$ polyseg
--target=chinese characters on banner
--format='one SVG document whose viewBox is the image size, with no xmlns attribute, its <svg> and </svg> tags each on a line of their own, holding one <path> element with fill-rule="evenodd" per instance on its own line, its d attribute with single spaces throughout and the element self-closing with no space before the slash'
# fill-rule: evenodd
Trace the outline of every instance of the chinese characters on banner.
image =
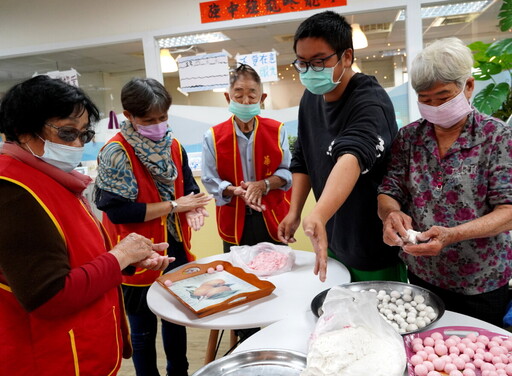
<svg viewBox="0 0 512 376">
<path fill-rule="evenodd" d="M 347 5 L 347 0 L 220 0 L 216 1 L 200 2 L 201 23 L 205 23 L 230 20 L 244 18 L 261 16 L 284 13 L 308 10 Z"/>
<path fill-rule="evenodd" d="M 65 82 L 73 86 L 78 87 L 79 87 L 78 80 L 78 76 L 80 75 L 76 70 L 72 68 L 72 69 L 65 71 L 54 71 L 48 72 L 44 74 L 54 79 L 60 79 Z M 39 75 L 40 74 L 36 73 L 32 76 L 34 77 Z"/>
<path fill-rule="evenodd" d="M 179 58 L 177 62 L 179 70 L 180 86 L 181 90 L 185 92 L 190 92 L 211 90 L 217 88 L 225 88 L 229 86 L 229 72 L 228 57 L 226 53 L 215 53 L 193 56 Z"/>
<path fill-rule="evenodd" d="M 260 77 L 262 82 L 278 81 L 277 67 L 276 52 L 267 52 L 265 53 L 258 53 L 242 55 L 236 55 L 237 63 L 247 64 L 256 70 Z"/>
</svg>

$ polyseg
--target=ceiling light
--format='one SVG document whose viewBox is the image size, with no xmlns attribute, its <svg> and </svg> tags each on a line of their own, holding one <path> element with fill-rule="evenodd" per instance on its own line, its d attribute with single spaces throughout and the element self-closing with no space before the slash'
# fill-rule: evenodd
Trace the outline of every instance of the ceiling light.
<svg viewBox="0 0 512 376">
<path fill-rule="evenodd" d="M 352 27 L 352 33 L 353 45 L 354 49 L 362 49 L 367 47 L 368 43 L 367 39 L 365 35 L 361 29 L 359 24 L 356 23 L 351 25 Z"/>
<path fill-rule="evenodd" d="M 484 8 L 493 2 L 495 0 L 484 0 L 480 1 L 464 2 L 458 3 L 435 6 L 432 6 L 421 8 L 421 18 L 432 18 L 449 16 L 466 14 L 475 13 L 481 12 Z M 405 10 L 400 10 L 396 20 L 399 21 L 405 21 Z"/>
<path fill-rule="evenodd" d="M 163 73 L 168 73 L 177 72 L 178 68 L 177 64 L 175 60 L 170 53 L 168 49 L 161 49 L 160 52 L 160 57 L 161 69 Z"/>
<path fill-rule="evenodd" d="M 219 42 L 231 39 L 221 32 L 213 32 L 211 33 L 207 33 L 188 35 L 179 36 L 167 38 L 162 38 L 158 40 L 159 46 L 162 48 L 169 48 L 183 46 L 195 45 L 199 44 Z"/>
</svg>

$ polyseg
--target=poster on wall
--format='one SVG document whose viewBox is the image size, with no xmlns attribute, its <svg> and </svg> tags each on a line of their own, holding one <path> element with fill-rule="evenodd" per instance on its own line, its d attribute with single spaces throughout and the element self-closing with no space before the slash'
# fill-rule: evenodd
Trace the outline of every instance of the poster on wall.
<svg viewBox="0 0 512 376">
<path fill-rule="evenodd" d="M 65 82 L 76 87 L 79 87 L 78 80 L 78 76 L 80 75 L 75 69 L 71 68 L 70 70 L 62 71 L 53 71 L 43 74 L 55 79 L 60 79 Z M 33 76 L 34 77 L 40 75 L 40 74 L 36 72 Z"/>
<path fill-rule="evenodd" d="M 260 77 L 262 82 L 278 81 L 277 62 L 276 56 L 276 52 L 272 51 L 271 52 L 257 53 L 242 55 L 237 55 L 236 57 L 237 63 L 246 64 L 250 66 L 256 70 Z"/>
<path fill-rule="evenodd" d="M 220 53 L 206 54 L 179 58 L 177 62 L 179 70 L 180 86 L 181 90 L 185 92 L 190 92 L 212 90 L 218 88 L 224 88 L 229 86 L 229 74 L 228 55 L 221 51 Z"/>
<path fill-rule="evenodd" d="M 293 12 L 310 10 L 347 5 L 347 0 L 219 0 L 215 1 L 200 2 L 201 23 L 215 22 L 252 17 L 265 16 Z"/>
</svg>

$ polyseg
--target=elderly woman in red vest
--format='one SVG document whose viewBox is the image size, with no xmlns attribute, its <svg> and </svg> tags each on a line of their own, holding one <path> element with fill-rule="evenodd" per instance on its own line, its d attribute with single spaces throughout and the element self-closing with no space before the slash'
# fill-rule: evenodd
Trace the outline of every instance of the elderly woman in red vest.
<svg viewBox="0 0 512 376">
<path fill-rule="evenodd" d="M 172 98 L 163 85 L 153 79 L 133 78 L 122 88 L 121 97 L 125 117 L 129 120 L 121 123 L 121 131 L 108 142 L 100 153 L 95 201 L 98 208 L 104 211 L 103 222 L 113 239 L 120 239 L 127 233 L 134 231 L 156 241 L 167 241 L 170 245 L 163 253 L 177 258 L 166 271 L 196 259 L 190 252 L 191 228 L 199 230 L 207 213 L 204 207 L 211 198 L 200 192 L 188 165 L 187 155 L 168 127 L 168 113 Z M 134 275 L 125 277 L 123 281 L 124 296 L 131 328 L 131 335 L 134 352 L 133 359 L 137 376 L 158 376 L 159 372 L 157 368 L 155 342 L 157 330 L 157 319 L 147 306 L 146 297 L 149 287 L 162 272 L 139 269 Z M 186 376 L 188 368 L 186 353 L 186 331 L 184 327 L 162 320 L 162 331 L 163 345 L 167 360 L 166 372 L 170 376 Z"/>
<path fill-rule="evenodd" d="M 143 236 L 132 233 L 112 248 L 110 242 L 82 194 L 92 179 L 73 170 L 81 160 L 84 145 L 95 136 L 90 124 L 99 118 L 98 109 L 82 91 L 61 81 L 44 76 L 39 76 L 16 85 L 7 92 L 0 105 L 0 132 L 4 133 L 6 142 L 0 145 L 0 321 L 0 374 L 5 375 L 91 375 L 115 375 L 120 367 L 122 356 L 130 357 L 131 349 L 120 291 L 121 272 L 132 264 L 151 269 L 166 269 L 170 259 L 157 254 L 168 244 L 154 244 Z"/>
</svg>

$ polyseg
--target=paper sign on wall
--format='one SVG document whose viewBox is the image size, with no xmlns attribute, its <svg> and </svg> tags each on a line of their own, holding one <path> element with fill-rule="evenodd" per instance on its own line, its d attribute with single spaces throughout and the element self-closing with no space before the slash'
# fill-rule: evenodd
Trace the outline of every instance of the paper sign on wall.
<svg viewBox="0 0 512 376">
<path fill-rule="evenodd" d="M 262 82 L 278 81 L 277 62 L 276 56 L 276 52 L 272 51 L 273 52 L 257 53 L 236 56 L 237 63 L 241 63 L 246 64 L 250 66 L 256 70 L 260 77 Z"/>
<path fill-rule="evenodd" d="M 229 71 L 228 58 L 227 53 L 220 53 L 206 54 L 179 58 L 177 62 L 179 70 L 180 86 L 181 90 L 185 92 L 190 92 L 211 90 L 217 88 L 225 88 L 229 86 Z"/>
<path fill-rule="evenodd" d="M 44 74 L 48 76 L 55 79 L 60 79 L 65 82 L 73 86 L 78 87 L 79 87 L 78 80 L 78 76 L 80 75 L 76 70 L 72 68 L 72 69 L 65 71 L 51 71 Z M 35 76 L 40 75 L 37 73 L 33 75 Z"/>
</svg>

